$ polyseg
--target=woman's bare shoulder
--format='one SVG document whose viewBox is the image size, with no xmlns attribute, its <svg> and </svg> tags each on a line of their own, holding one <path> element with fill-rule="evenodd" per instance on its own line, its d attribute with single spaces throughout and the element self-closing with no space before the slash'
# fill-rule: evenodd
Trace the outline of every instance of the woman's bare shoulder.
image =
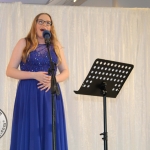
<svg viewBox="0 0 150 150">
<path fill-rule="evenodd" d="M 16 44 L 22 46 L 20 45 L 25 46 L 26 46 L 26 39 L 25 38 L 21 38 L 18 42 L 18 43 Z"/>
<path fill-rule="evenodd" d="M 14 51 L 21 51 L 22 52 L 26 45 L 26 40 L 27 39 L 24 38 L 20 39 L 17 43 L 14 48 Z"/>
</svg>

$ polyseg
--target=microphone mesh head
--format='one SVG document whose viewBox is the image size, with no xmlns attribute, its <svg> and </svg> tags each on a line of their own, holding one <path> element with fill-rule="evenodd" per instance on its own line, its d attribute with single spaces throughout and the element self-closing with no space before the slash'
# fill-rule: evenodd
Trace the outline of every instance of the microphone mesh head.
<svg viewBox="0 0 150 150">
<path fill-rule="evenodd" d="M 50 31 L 46 30 L 44 30 L 43 33 L 43 38 L 45 38 L 46 39 L 51 37 L 51 35 Z"/>
</svg>

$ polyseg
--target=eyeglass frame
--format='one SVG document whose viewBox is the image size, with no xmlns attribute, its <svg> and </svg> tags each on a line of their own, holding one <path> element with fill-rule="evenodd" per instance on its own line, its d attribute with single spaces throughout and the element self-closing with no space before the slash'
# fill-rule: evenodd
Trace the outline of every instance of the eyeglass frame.
<svg viewBox="0 0 150 150">
<path fill-rule="evenodd" d="M 52 21 L 45 21 L 42 19 L 37 19 L 36 22 L 40 25 L 44 25 L 42 24 L 46 23 L 46 26 L 53 26 L 52 25 Z M 41 20 L 43 23 L 41 24 L 37 21 Z M 50 22 L 50 24 L 48 25 L 47 22 Z"/>
</svg>

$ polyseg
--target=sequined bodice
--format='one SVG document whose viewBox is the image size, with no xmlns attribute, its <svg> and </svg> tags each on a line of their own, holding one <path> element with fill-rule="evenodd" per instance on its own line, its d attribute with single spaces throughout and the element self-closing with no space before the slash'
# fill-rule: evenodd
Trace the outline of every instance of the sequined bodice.
<svg viewBox="0 0 150 150">
<path fill-rule="evenodd" d="M 30 52 L 30 53 L 26 61 L 26 63 L 25 63 L 21 61 L 20 65 L 20 69 L 23 71 L 28 71 L 32 72 L 45 71 L 47 72 L 50 66 L 50 61 L 48 56 L 48 52 L 47 48 L 45 44 L 39 44 L 37 48 L 34 51 Z M 52 60 L 56 65 L 57 63 L 57 56 L 54 50 L 53 46 L 50 46 L 50 52 L 52 59 Z M 56 71 L 56 66 L 55 68 L 55 73 Z"/>
</svg>

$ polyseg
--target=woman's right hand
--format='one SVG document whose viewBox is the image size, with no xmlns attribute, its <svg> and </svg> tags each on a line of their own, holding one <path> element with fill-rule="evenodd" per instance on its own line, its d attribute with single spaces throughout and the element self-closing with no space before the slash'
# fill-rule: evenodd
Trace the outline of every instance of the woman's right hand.
<svg viewBox="0 0 150 150">
<path fill-rule="evenodd" d="M 50 82 L 50 75 L 49 77 L 48 72 L 34 72 L 34 78 L 38 81 L 43 84 L 45 84 L 49 82 Z"/>
</svg>

